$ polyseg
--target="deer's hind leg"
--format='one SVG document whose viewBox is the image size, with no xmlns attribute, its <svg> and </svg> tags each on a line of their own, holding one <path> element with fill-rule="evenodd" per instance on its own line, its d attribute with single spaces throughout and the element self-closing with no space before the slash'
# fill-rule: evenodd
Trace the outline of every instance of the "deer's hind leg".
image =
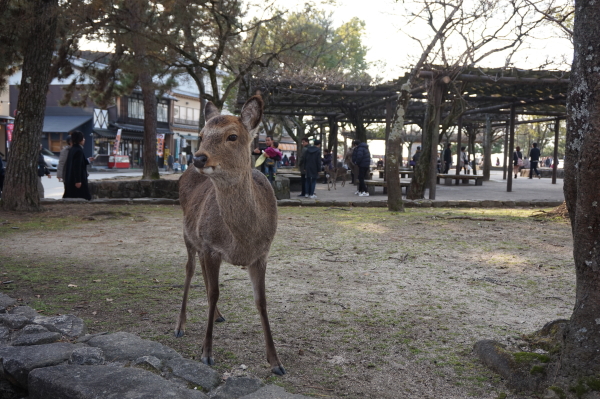
<svg viewBox="0 0 600 399">
<path fill-rule="evenodd" d="M 214 365 L 214 359 L 212 355 L 213 333 L 214 322 L 217 312 L 216 306 L 219 296 L 219 272 L 221 263 L 221 259 L 220 255 L 206 251 L 201 259 L 202 268 L 205 281 L 209 307 L 208 312 L 208 318 L 205 339 L 203 344 L 201 360 L 204 364 L 210 365 Z"/>
<path fill-rule="evenodd" d="M 175 328 L 175 337 L 179 338 L 183 336 L 185 331 L 186 317 L 186 309 L 187 305 L 188 297 L 191 281 L 195 272 L 195 252 L 191 246 L 186 243 L 188 258 L 186 265 L 186 276 L 184 286 L 184 290 L 183 297 L 180 314 Z"/>
<path fill-rule="evenodd" d="M 265 339 L 267 360 L 271 366 L 271 371 L 275 374 L 280 375 L 284 375 L 286 372 L 282 364 L 278 358 L 273 340 L 267 313 L 267 304 L 265 288 L 266 259 L 260 259 L 248 267 L 249 276 L 253 285 L 253 290 L 255 303 L 260 315 Z"/>
</svg>

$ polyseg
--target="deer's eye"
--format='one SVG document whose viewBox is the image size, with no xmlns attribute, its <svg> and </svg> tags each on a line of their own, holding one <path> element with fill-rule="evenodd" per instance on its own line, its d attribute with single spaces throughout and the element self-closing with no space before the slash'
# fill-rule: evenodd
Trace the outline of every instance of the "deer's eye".
<svg viewBox="0 0 600 399">
<path fill-rule="evenodd" d="M 231 135 L 229 135 L 227 139 L 227 141 L 236 141 L 238 137 L 237 135 L 233 134 Z"/>
</svg>

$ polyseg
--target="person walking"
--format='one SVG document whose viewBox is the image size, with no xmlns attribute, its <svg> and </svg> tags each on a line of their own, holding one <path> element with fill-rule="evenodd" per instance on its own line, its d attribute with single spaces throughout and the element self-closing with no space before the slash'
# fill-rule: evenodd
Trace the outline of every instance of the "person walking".
<svg viewBox="0 0 600 399">
<path fill-rule="evenodd" d="M 464 174 L 467 174 L 467 171 L 470 170 L 469 167 L 469 163 L 468 158 L 466 152 L 466 147 L 462 146 L 464 147 L 461 147 L 460 158 L 460 162 L 459 160 L 460 166 L 463 170 Z"/>
<path fill-rule="evenodd" d="M 452 156 L 451 145 L 452 144 L 448 143 L 445 150 L 444 151 L 443 156 L 444 164 L 445 164 L 443 173 L 446 174 L 448 173 L 451 167 L 452 161 Z"/>
<path fill-rule="evenodd" d="M 56 175 L 59 182 L 63 182 L 63 186 L 64 184 L 64 167 L 67 160 L 69 151 L 72 145 L 72 139 L 70 135 L 69 135 L 66 140 L 67 145 L 63 147 L 64 148 L 60 151 L 59 160 L 57 167 L 57 171 Z"/>
<path fill-rule="evenodd" d="M 289 158 L 289 166 L 294 167 L 296 162 L 296 158 L 293 152 L 292 152 L 291 156 Z"/>
<path fill-rule="evenodd" d="M 85 139 L 82 132 L 78 131 L 74 131 L 71 135 L 72 139 L 72 146 L 69 152 L 65 166 L 64 176 L 65 186 L 65 192 L 62 198 L 81 198 L 91 200 L 91 195 L 89 191 L 88 181 L 87 166 L 90 163 L 84 154 L 83 147 L 85 143 Z"/>
<path fill-rule="evenodd" d="M 318 175 L 322 168 L 321 153 L 321 140 L 315 140 L 313 146 L 308 147 L 304 156 L 304 164 L 306 179 L 305 197 L 315 199 L 318 197 L 314 194 Z"/>
<path fill-rule="evenodd" d="M 533 179 L 533 172 L 535 171 L 536 174 L 539 179 L 541 179 L 541 174 L 538 172 L 537 167 L 539 161 L 540 155 L 540 151 L 538 147 L 537 149 L 537 143 L 533 143 L 529 153 L 530 161 L 530 172 L 529 179 Z"/>
<path fill-rule="evenodd" d="M 413 170 L 415 169 L 418 162 L 420 158 L 421 154 L 421 147 L 419 146 L 417 146 L 416 151 L 412 158 L 412 161 L 410 162 L 410 166 L 412 166 Z"/>
<path fill-rule="evenodd" d="M 300 154 L 298 160 L 298 167 L 300 171 L 301 175 L 301 194 L 299 194 L 299 197 L 306 197 L 307 193 L 306 188 L 306 181 L 305 160 L 306 152 L 308 148 L 309 142 L 308 137 L 303 137 L 301 141 L 302 150 Z"/>
<path fill-rule="evenodd" d="M 360 142 L 357 140 L 353 140 L 352 142 L 351 149 L 350 147 L 344 156 L 344 162 L 348 167 L 348 168 L 351 172 L 351 183 L 349 184 L 355 184 L 358 179 L 358 167 L 354 164 L 352 160 L 353 158 L 353 153 L 356 148 Z"/>
<path fill-rule="evenodd" d="M 44 193 L 45 195 L 44 188 L 42 182 L 42 178 L 44 175 L 51 179 L 50 173 L 48 169 L 42 153 L 43 146 L 40 143 L 39 148 L 38 161 L 37 165 L 38 183 L 38 191 L 40 199 L 44 198 Z"/>
<path fill-rule="evenodd" d="M 365 178 L 369 170 L 371 158 L 370 152 L 367 144 L 360 142 L 359 143 L 353 152 L 352 159 L 353 163 L 358 167 L 359 190 L 354 194 L 361 196 L 369 196 L 367 188 L 365 184 Z"/>
<path fill-rule="evenodd" d="M 514 178 L 516 179 L 518 175 L 518 173 L 520 169 L 523 165 L 523 155 L 521 151 L 519 146 L 517 146 L 514 153 L 513 154 L 513 168 Z"/>
</svg>

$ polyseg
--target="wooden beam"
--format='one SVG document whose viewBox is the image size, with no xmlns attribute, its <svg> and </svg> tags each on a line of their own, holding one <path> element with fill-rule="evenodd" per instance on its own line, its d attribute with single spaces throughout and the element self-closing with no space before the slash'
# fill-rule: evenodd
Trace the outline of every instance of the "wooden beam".
<svg viewBox="0 0 600 399">
<path fill-rule="evenodd" d="M 527 84 L 531 85 L 542 84 L 564 84 L 568 85 L 570 81 L 569 79 L 553 78 L 530 78 L 508 77 L 501 77 L 485 76 L 465 74 L 459 74 L 454 80 L 466 82 L 494 83 L 497 84 Z M 434 71 L 421 71 L 418 77 L 425 78 L 434 78 Z"/>
</svg>

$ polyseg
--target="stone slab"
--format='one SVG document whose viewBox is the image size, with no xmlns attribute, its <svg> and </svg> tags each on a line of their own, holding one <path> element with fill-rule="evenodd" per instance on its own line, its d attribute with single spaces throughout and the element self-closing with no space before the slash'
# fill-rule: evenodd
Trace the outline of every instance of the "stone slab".
<svg viewBox="0 0 600 399">
<path fill-rule="evenodd" d="M 111 366 L 100 366 L 60 365 L 35 370 L 31 373 L 28 386 L 29 394 L 29 399 L 49 399 L 53 398 L 68 399 L 122 399 L 126 398 L 145 399 L 207 399 L 206 395 L 199 391 L 182 388 L 163 378 L 145 370 L 134 368 L 122 368 Z"/>
<path fill-rule="evenodd" d="M 231 377 L 226 380 L 224 385 L 216 389 L 215 392 L 211 396 L 212 399 L 236 399 L 252 393 L 258 390 L 264 386 L 264 384 L 260 379 L 248 377 Z"/>
<path fill-rule="evenodd" d="M 35 324 L 41 325 L 47 328 L 49 331 L 58 332 L 70 338 L 75 338 L 85 334 L 87 330 L 83 320 L 73 315 L 62 315 L 58 316 L 37 316 L 31 321 Z"/>
<path fill-rule="evenodd" d="M 215 388 L 220 384 L 221 380 L 220 374 L 209 366 L 199 362 L 197 362 L 187 359 L 179 358 L 181 359 L 173 359 L 166 362 L 165 366 L 171 370 L 173 376 L 185 381 L 189 385 L 199 387 L 209 391 Z"/>
<path fill-rule="evenodd" d="M 133 361 L 138 358 L 144 356 L 154 356 L 164 361 L 177 358 L 181 358 L 181 355 L 174 350 L 157 342 L 142 339 L 132 334 L 124 332 L 116 332 L 118 333 L 97 336 L 91 339 L 87 343 L 89 346 L 101 348 L 107 361 Z"/>
<path fill-rule="evenodd" d="M 51 344 L 17 347 L 6 347 L 0 349 L 0 361 L 2 365 L 2 371 L 3 377 L 11 382 L 24 388 L 27 387 L 27 379 L 30 372 L 35 369 L 57 365 L 67 361 L 70 357 L 72 352 L 78 346 L 68 343 L 55 343 Z"/>
</svg>

